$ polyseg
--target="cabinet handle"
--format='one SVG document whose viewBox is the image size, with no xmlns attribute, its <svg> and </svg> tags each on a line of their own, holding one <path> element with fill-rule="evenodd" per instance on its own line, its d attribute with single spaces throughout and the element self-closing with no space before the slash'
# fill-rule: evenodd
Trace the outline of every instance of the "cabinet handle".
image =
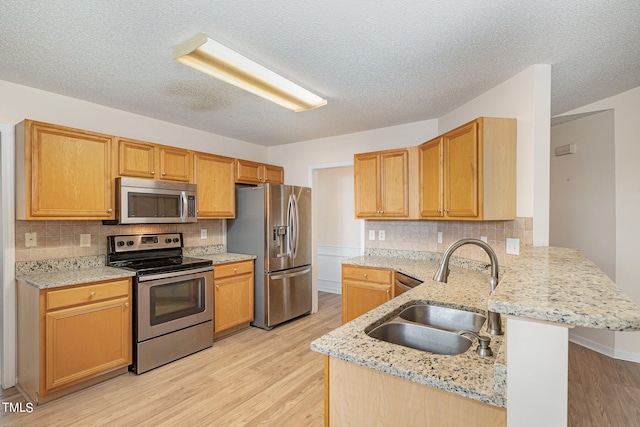
<svg viewBox="0 0 640 427">
<path fill-rule="evenodd" d="M 220 289 L 220 285 L 216 285 L 216 289 Z"/>
<path fill-rule="evenodd" d="M 128 302 L 124 304 L 125 307 L 129 307 L 129 303 Z"/>
<path fill-rule="evenodd" d="M 364 272 L 363 276 L 366 280 L 367 277 L 367 274 L 365 273 Z"/>
<path fill-rule="evenodd" d="M 111 208 L 110 208 L 106 210 L 108 211 L 106 212 L 110 213 L 114 210 Z"/>
<path fill-rule="evenodd" d="M 90 293 L 90 297 L 95 297 L 96 296 L 96 292 L 94 291 Z"/>
<path fill-rule="evenodd" d="M 155 175 L 155 171 L 151 171 L 151 175 Z"/>
<path fill-rule="evenodd" d="M 163 171 L 162 174 L 162 176 L 165 176 L 166 174 L 167 173 Z"/>
<path fill-rule="evenodd" d="M 235 268 L 233 269 L 234 273 L 237 273 L 237 268 Z"/>
</svg>

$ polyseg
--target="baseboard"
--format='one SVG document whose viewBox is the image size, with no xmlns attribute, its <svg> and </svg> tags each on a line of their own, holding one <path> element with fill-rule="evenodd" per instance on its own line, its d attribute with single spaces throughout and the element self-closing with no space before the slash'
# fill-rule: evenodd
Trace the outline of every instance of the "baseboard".
<svg viewBox="0 0 640 427">
<path fill-rule="evenodd" d="M 342 283 L 333 281 L 318 279 L 318 291 L 326 292 L 336 294 L 341 294 L 341 284 Z"/>
<path fill-rule="evenodd" d="M 569 334 L 569 341 L 604 355 L 611 358 L 633 362 L 640 363 L 640 353 L 627 352 L 618 350 L 579 336 Z"/>
</svg>

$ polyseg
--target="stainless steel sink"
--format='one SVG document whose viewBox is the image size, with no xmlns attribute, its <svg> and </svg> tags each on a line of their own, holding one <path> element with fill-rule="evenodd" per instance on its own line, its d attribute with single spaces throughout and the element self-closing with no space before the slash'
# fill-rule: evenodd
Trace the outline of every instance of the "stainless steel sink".
<svg viewBox="0 0 640 427">
<path fill-rule="evenodd" d="M 484 315 L 469 311 L 417 302 L 402 310 L 399 314 L 388 321 L 376 327 L 367 333 L 370 337 L 391 343 L 437 354 L 452 355 L 460 354 L 468 350 L 473 342 L 466 336 L 461 336 L 456 332 L 463 330 L 479 332 L 487 319 Z"/>
<path fill-rule="evenodd" d="M 460 354 L 468 350 L 472 343 L 471 340 L 454 332 L 447 331 L 428 327 L 418 324 L 391 321 L 378 326 L 368 333 L 369 336 L 391 343 L 437 354 L 452 355 Z"/>
<path fill-rule="evenodd" d="M 404 309 L 398 316 L 405 320 L 451 331 L 468 330 L 475 332 L 479 332 L 486 320 L 485 316 L 481 314 L 464 310 L 425 304 L 415 304 Z"/>
</svg>

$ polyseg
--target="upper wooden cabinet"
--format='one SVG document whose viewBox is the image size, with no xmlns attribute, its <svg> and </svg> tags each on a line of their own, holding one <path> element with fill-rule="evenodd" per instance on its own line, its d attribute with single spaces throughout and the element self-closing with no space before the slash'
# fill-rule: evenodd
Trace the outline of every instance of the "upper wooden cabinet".
<svg viewBox="0 0 640 427">
<path fill-rule="evenodd" d="M 114 140 L 112 136 L 28 120 L 16 125 L 16 219 L 59 220 L 67 219 L 86 220 L 114 219 L 113 200 L 112 148 Z"/>
<path fill-rule="evenodd" d="M 236 158 L 235 181 L 237 183 L 250 184 L 273 183 L 284 184 L 284 167 L 237 159 Z"/>
<path fill-rule="evenodd" d="M 420 218 L 427 219 L 477 220 L 507 220 L 514 219 L 516 215 L 516 120 L 484 117 L 470 122 L 419 146 L 419 204 Z"/>
<path fill-rule="evenodd" d="M 390 218 L 407 219 L 413 216 L 410 211 L 411 186 L 412 175 L 411 171 L 416 147 L 358 154 L 354 155 L 355 213 L 356 218 L 377 219 Z"/>
<path fill-rule="evenodd" d="M 175 181 L 190 182 L 192 169 L 191 160 L 192 154 L 189 150 L 127 139 L 118 138 L 118 172 L 119 176 L 126 176 Z"/>
<path fill-rule="evenodd" d="M 235 204 L 234 159 L 210 154 L 194 152 L 194 183 L 197 184 L 197 212 L 198 218 L 235 218 Z"/>
</svg>

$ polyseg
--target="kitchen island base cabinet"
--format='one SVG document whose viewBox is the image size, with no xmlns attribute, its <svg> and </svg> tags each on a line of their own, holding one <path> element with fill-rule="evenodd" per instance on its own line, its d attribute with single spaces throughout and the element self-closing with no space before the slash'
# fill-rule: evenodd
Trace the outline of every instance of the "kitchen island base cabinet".
<svg viewBox="0 0 640 427">
<path fill-rule="evenodd" d="M 33 403 L 40 404 L 120 374 L 126 373 L 132 360 L 132 345 L 131 278 L 44 290 L 18 280 L 18 387 Z"/>
<path fill-rule="evenodd" d="M 506 409 L 484 403 L 430 387 L 388 374 L 325 355 L 325 426 L 367 425 L 402 426 L 454 426 L 477 427 L 497 427 L 506 426 Z"/>
<path fill-rule="evenodd" d="M 389 269 L 371 268 L 343 265 L 342 270 L 342 324 L 346 323 L 367 312 L 388 301 L 394 297 L 393 292 L 393 285 L 394 271 Z"/>
</svg>

